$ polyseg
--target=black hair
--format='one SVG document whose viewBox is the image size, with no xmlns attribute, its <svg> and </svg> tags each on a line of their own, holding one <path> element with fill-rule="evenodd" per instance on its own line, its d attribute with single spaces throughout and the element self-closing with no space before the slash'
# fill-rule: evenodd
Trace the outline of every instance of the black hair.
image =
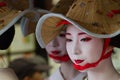
<svg viewBox="0 0 120 80">
<path fill-rule="evenodd" d="M 112 38 L 111 37 L 110 45 L 115 47 L 120 48 L 120 34 L 116 36 Z"/>
<path fill-rule="evenodd" d="M 26 76 L 30 77 L 34 76 L 33 75 L 37 70 L 34 69 L 35 64 L 34 66 L 34 64 L 29 64 L 31 65 L 27 65 L 22 68 L 20 68 L 22 69 L 18 71 L 20 72 L 16 72 L 17 76 L 18 76 L 19 80 L 23 80 Z"/>
<path fill-rule="evenodd" d="M 15 30 L 14 25 L 5 32 L 1 35 L 0 36 L 0 50 L 4 50 L 8 48 L 13 40 L 15 32 Z"/>
<path fill-rule="evenodd" d="M 28 76 L 28 77 L 32 78 L 34 74 L 34 73 L 38 72 L 41 73 L 39 69 L 36 68 L 36 66 L 37 64 L 30 62 L 28 60 L 21 58 L 17 58 L 19 59 L 16 59 L 11 62 L 10 62 L 8 67 L 13 69 L 17 76 L 19 80 L 23 80 L 24 78 Z"/>
</svg>

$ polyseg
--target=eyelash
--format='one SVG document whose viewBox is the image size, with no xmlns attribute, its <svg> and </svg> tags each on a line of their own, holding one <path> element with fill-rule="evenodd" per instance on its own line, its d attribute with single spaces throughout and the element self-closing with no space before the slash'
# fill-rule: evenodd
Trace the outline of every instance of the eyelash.
<svg viewBox="0 0 120 80">
<path fill-rule="evenodd" d="M 79 41 L 87 42 L 91 40 L 91 38 L 87 37 L 85 38 L 83 38 Z M 67 42 L 71 42 L 73 40 L 71 39 L 66 39 Z"/>
<path fill-rule="evenodd" d="M 86 38 L 82 38 L 80 41 L 86 42 L 91 40 L 91 38 L 87 37 Z"/>
<path fill-rule="evenodd" d="M 66 39 L 66 42 L 71 42 L 73 40 L 69 39 Z"/>
<path fill-rule="evenodd" d="M 60 34 L 59 36 L 61 37 L 65 37 L 65 34 Z"/>
</svg>

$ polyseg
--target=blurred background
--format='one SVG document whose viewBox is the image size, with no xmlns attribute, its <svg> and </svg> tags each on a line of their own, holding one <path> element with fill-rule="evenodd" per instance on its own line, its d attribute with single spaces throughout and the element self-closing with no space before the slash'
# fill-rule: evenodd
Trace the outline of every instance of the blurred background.
<svg viewBox="0 0 120 80">
<path fill-rule="evenodd" d="M 0 50 L 0 68 L 3 68 L 9 65 L 9 63 L 15 59 L 20 58 L 29 58 L 39 56 L 39 58 L 45 59 L 44 60 L 45 62 L 52 67 L 49 71 L 44 74 L 47 76 L 48 76 L 53 73 L 56 69 L 57 68 L 59 67 L 59 64 L 54 63 L 54 61 L 52 61 L 49 57 L 48 59 L 47 54 L 44 48 L 43 50 L 38 44 L 35 38 L 35 35 L 33 34 L 28 35 L 30 36 L 24 37 L 21 31 L 20 24 L 19 22 L 15 24 L 15 33 L 14 40 L 12 42 L 11 46 L 6 50 Z M 115 67 L 118 71 L 119 73 L 120 71 L 120 49 L 116 48 L 114 50 L 113 56 L 112 54 L 113 62 Z M 48 10 L 58 2 L 60 0 L 51 0 L 52 2 L 50 6 L 47 6 L 48 3 L 44 3 L 44 2 L 42 3 L 41 1 L 46 1 L 44 0 L 35 0 L 35 5 L 34 3 L 35 7 L 36 7 L 44 9 L 48 9 Z M 41 4 L 43 5 L 40 5 Z"/>
<path fill-rule="evenodd" d="M 38 56 L 40 58 L 45 61 L 45 63 L 51 66 L 52 67 L 49 71 L 44 74 L 47 76 L 48 76 L 53 73 L 55 69 L 60 65 L 53 62 L 55 61 L 53 61 L 49 58 L 48 57 L 46 52 L 45 49 L 42 49 L 37 42 L 35 36 L 35 34 L 31 34 L 28 36 L 24 37 L 21 30 L 20 25 L 20 21 L 19 21 L 14 25 L 15 27 L 15 33 L 14 38 L 10 46 L 7 50 L 0 50 L 0 68 L 4 68 L 8 66 L 10 63 L 12 61 L 18 58 L 30 58 Z M 44 9 L 50 10 L 59 0 L 34 0 L 34 7 Z"/>
</svg>

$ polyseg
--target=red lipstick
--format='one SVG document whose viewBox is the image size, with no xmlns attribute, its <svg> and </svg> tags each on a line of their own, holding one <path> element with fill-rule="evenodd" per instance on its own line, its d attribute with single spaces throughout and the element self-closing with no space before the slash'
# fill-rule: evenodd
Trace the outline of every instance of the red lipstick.
<svg viewBox="0 0 120 80">
<path fill-rule="evenodd" d="M 75 63 L 78 64 L 83 62 L 85 60 L 75 60 Z"/>
<path fill-rule="evenodd" d="M 61 51 L 51 51 L 53 55 L 58 55 L 60 52 Z"/>
</svg>

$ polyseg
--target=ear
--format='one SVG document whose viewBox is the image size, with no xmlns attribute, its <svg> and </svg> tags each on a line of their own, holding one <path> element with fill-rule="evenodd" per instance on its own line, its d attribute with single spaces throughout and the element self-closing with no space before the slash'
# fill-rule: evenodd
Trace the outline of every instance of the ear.
<svg viewBox="0 0 120 80">
<path fill-rule="evenodd" d="M 23 80 L 32 80 L 27 76 L 25 77 L 24 78 Z"/>
</svg>

